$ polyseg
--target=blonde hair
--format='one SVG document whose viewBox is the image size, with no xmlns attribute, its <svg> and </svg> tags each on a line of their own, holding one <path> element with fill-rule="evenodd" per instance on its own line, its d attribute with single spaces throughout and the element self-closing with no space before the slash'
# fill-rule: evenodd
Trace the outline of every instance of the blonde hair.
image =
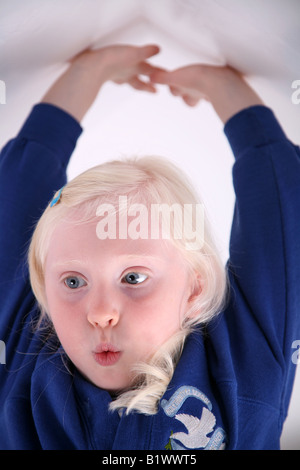
<svg viewBox="0 0 300 470">
<path fill-rule="evenodd" d="M 76 216 L 77 223 L 84 223 L 95 219 L 97 208 L 101 202 L 115 204 L 120 196 L 127 196 L 129 204 L 139 203 L 150 204 L 178 204 L 182 207 L 186 204 L 199 204 L 200 200 L 189 181 L 176 166 L 164 158 L 152 157 L 133 158 L 103 163 L 86 171 L 69 182 L 63 189 L 60 200 L 55 206 L 46 208 L 35 229 L 30 246 L 28 258 L 31 285 L 41 311 L 40 324 L 47 315 L 47 304 L 45 295 L 44 268 L 51 237 L 57 225 L 70 216 Z M 194 328 L 207 323 L 223 309 L 227 291 L 227 281 L 224 267 L 211 235 L 207 218 L 205 217 L 203 243 L 196 249 L 187 249 L 187 239 L 172 236 L 171 240 L 181 252 L 195 278 L 195 286 L 200 278 L 201 288 L 180 330 L 161 347 L 146 364 L 136 364 L 136 379 L 131 389 L 123 392 L 112 402 L 110 408 L 114 410 L 124 408 L 128 414 L 132 409 L 145 414 L 156 414 L 158 401 L 164 393 L 172 377 L 186 338 Z"/>
</svg>

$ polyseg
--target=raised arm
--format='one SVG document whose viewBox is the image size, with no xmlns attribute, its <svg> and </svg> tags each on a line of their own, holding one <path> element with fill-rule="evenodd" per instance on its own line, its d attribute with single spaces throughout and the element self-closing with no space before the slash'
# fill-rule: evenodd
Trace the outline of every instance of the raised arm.
<svg viewBox="0 0 300 470">
<path fill-rule="evenodd" d="M 292 144 L 287 138 L 271 109 L 267 108 L 239 73 L 228 67 L 214 67 L 202 65 L 192 65 L 170 72 L 156 72 L 152 78 L 153 82 L 167 84 L 174 95 L 181 96 L 188 105 L 195 106 L 201 98 L 209 100 L 225 125 L 224 130 L 236 159 L 233 169 L 233 182 L 236 198 L 230 241 L 230 259 L 228 265 L 228 273 L 231 284 L 231 295 L 224 322 L 224 335 L 214 344 L 220 363 L 224 362 L 224 381 L 226 365 L 233 364 L 238 378 L 239 393 L 245 400 L 265 404 L 278 412 L 277 425 L 280 429 L 286 416 L 296 365 L 292 362 L 293 345 L 300 337 L 300 218 L 300 148 Z M 214 331 L 215 325 L 210 330 Z"/>
<path fill-rule="evenodd" d="M 58 106 L 66 111 L 80 122 L 92 104 L 103 84 L 107 81 L 112 81 L 118 84 L 128 84 L 138 90 L 150 92 L 156 92 L 155 86 L 144 78 L 161 69 L 151 65 L 147 60 L 159 52 L 159 48 L 154 45 L 149 45 L 140 47 L 123 45 L 116 45 L 94 50 L 85 50 L 70 61 L 70 66 L 67 70 L 54 84 L 42 99 L 42 102 L 49 103 Z"/>
<path fill-rule="evenodd" d="M 259 105 L 263 104 L 261 99 L 247 83 L 240 73 L 230 67 L 224 67 L 210 66 L 198 64 L 183 67 L 173 71 L 154 71 L 151 77 L 152 83 L 158 83 L 168 85 L 173 95 L 182 97 L 186 104 L 190 106 L 196 106 L 201 99 L 209 100 L 223 123 L 227 122 L 227 120 L 241 110 L 254 105 Z"/>
<path fill-rule="evenodd" d="M 156 69 L 145 60 L 159 52 L 158 46 L 139 47 L 122 45 L 123 46 L 111 46 L 96 50 L 87 50 L 72 59 L 66 72 L 54 83 L 41 102 L 34 107 L 17 136 L 2 149 L 0 156 L 0 332 L 0 340 L 6 340 L 9 334 L 11 322 L 17 322 L 16 313 L 22 303 L 25 293 L 29 294 L 27 271 L 23 269 L 23 264 L 26 259 L 26 253 L 34 226 L 57 189 L 66 183 L 66 168 L 82 129 L 79 123 L 93 102 L 102 86 L 108 79 L 120 84 L 127 83 L 138 90 L 155 92 L 155 87 L 144 78 Z"/>
<path fill-rule="evenodd" d="M 45 95 L 40 104 L 36 105 L 17 136 L 5 146 L 1 153 L 0 160 L 0 220 L 2 244 L 0 249 L 1 265 L 5 273 L 5 260 L 8 256 L 7 245 L 14 243 L 14 255 L 17 261 L 19 249 L 24 253 L 24 244 L 28 241 L 33 225 L 55 190 L 59 189 L 66 182 L 66 169 L 68 162 L 81 131 L 79 123 L 92 104 L 103 84 L 111 80 L 119 84 L 126 83 L 133 87 L 142 91 L 155 92 L 155 87 L 145 77 L 158 69 L 154 67 L 146 60 L 159 52 L 159 47 L 152 45 L 139 47 L 126 45 L 115 45 L 96 50 L 86 50 L 72 59 L 66 72 L 62 74 Z M 15 239 L 10 233 L 19 234 Z M 11 258 L 7 264 L 13 263 Z"/>
</svg>

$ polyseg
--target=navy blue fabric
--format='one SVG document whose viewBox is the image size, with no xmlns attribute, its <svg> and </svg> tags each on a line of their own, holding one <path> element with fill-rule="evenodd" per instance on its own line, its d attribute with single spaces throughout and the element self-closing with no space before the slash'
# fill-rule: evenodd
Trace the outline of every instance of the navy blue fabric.
<svg viewBox="0 0 300 470">
<path fill-rule="evenodd" d="M 203 330 L 192 334 L 188 340 L 169 387 L 161 401 L 156 415 L 150 416 L 134 413 L 127 415 L 108 412 L 111 395 L 86 381 L 67 359 L 61 346 L 53 342 L 46 342 L 42 332 L 33 328 L 39 313 L 29 284 L 26 254 L 34 225 L 56 191 L 66 183 L 67 164 L 82 130 L 80 125 L 63 110 L 48 104 L 37 104 L 17 136 L 2 149 L 0 159 L 0 338 L 6 345 L 6 364 L 0 364 L 0 449 L 147 449 L 278 449 L 283 424 L 287 414 L 296 367 L 292 360 L 292 342 L 300 339 L 300 170 L 299 149 L 288 140 L 270 109 L 263 106 L 253 106 L 233 116 L 226 124 L 224 130 L 234 153 L 233 181 L 236 197 L 230 242 L 230 258 L 227 265 L 230 293 L 226 309 Z"/>
</svg>

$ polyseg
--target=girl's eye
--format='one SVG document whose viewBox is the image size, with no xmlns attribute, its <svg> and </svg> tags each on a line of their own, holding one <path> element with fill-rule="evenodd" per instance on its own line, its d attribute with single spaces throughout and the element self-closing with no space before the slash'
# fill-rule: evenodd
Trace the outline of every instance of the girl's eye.
<svg viewBox="0 0 300 470">
<path fill-rule="evenodd" d="M 130 284 L 138 284 L 144 282 L 148 277 L 147 275 L 139 273 L 133 272 L 129 272 L 131 273 L 126 274 L 122 280 L 122 281 L 127 283 Z"/>
<path fill-rule="evenodd" d="M 64 281 L 65 284 L 68 288 L 73 289 L 77 289 L 87 284 L 86 283 L 81 277 L 73 276 L 68 276 Z"/>
</svg>

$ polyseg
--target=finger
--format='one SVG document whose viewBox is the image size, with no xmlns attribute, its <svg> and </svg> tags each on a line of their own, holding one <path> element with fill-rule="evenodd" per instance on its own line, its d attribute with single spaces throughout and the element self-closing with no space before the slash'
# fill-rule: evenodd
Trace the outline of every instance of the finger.
<svg viewBox="0 0 300 470">
<path fill-rule="evenodd" d="M 141 80 L 136 76 L 134 77 L 133 77 L 128 81 L 129 85 L 133 87 L 134 89 L 151 92 L 151 93 L 155 93 L 156 92 L 156 88 L 153 85 L 153 84 L 146 82 L 144 82 Z"/>
<path fill-rule="evenodd" d="M 200 100 L 200 98 L 198 99 L 192 97 L 187 95 L 185 95 L 182 97 L 185 103 L 189 106 L 193 107 L 197 105 Z"/>
<path fill-rule="evenodd" d="M 144 60 L 158 54 L 160 52 L 160 48 L 156 45 L 145 45 L 147 46 L 142 46 L 138 47 L 138 50 L 139 60 Z"/>
<path fill-rule="evenodd" d="M 174 86 L 170 86 L 169 88 L 171 93 L 175 96 L 181 96 L 182 94 L 180 90 L 178 90 L 180 89 Z"/>
<path fill-rule="evenodd" d="M 165 70 L 157 70 L 153 74 L 152 73 L 150 78 L 152 83 L 165 84 L 172 85 L 172 77 L 173 73 Z"/>
<path fill-rule="evenodd" d="M 155 66 L 154 66 L 147 62 L 141 62 L 138 66 L 138 74 L 146 75 L 150 77 L 151 78 L 153 74 L 160 72 L 165 70 L 159 67 Z"/>
</svg>

